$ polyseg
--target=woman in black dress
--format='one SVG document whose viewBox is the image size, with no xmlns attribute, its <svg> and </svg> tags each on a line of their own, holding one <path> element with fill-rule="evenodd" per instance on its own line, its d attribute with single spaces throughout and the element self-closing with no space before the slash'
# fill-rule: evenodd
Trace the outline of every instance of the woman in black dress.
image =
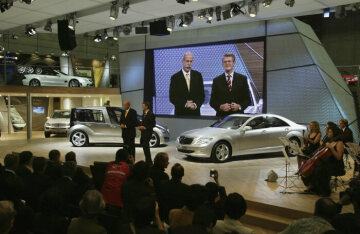
<svg viewBox="0 0 360 234">
<path fill-rule="evenodd" d="M 304 146 L 302 150 L 305 155 L 311 157 L 314 152 L 315 151 L 319 148 L 320 144 L 321 137 L 322 135 L 320 129 L 319 123 L 316 121 L 311 121 L 309 125 L 309 131 L 310 131 L 308 135 L 303 137 L 304 141 Z M 306 158 L 299 156 L 297 158 L 298 163 L 298 167 L 299 169 L 306 160 Z"/>
</svg>

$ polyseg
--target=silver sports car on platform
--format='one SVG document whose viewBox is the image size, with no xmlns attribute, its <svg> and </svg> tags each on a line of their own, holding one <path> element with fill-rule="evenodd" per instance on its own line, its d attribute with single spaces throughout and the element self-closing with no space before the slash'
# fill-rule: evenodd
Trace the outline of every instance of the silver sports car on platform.
<svg viewBox="0 0 360 234">
<path fill-rule="evenodd" d="M 302 137 L 307 131 L 307 126 L 299 125 L 292 121 L 278 115 L 268 114 L 249 115 L 243 114 L 236 114 L 225 117 L 223 120 L 219 120 L 209 127 L 191 130 L 183 133 L 179 136 L 176 142 L 176 147 L 178 151 L 184 153 L 188 156 L 195 157 L 210 158 L 215 162 L 225 162 L 233 155 L 243 155 L 264 153 L 277 152 L 281 151 L 282 145 L 278 137 L 287 137 L 291 141 L 301 146 L 303 145 Z M 288 155 L 292 156 L 293 152 L 286 148 Z"/>
<path fill-rule="evenodd" d="M 23 76 L 25 77 L 22 81 L 23 85 L 28 86 L 55 86 L 76 87 L 89 87 L 94 86 L 94 81 L 90 78 L 74 76 L 70 76 L 60 71 L 55 70 L 54 69 L 53 74 L 28 74 Z"/>
</svg>

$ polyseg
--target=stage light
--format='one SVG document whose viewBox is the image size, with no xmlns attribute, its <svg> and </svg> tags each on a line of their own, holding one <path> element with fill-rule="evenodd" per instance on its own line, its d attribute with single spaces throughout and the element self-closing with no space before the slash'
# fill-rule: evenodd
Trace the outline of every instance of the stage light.
<svg viewBox="0 0 360 234">
<path fill-rule="evenodd" d="M 122 13 L 125 14 L 127 14 L 128 8 L 129 10 L 129 6 L 130 4 L 128 0 L 127 1 L 123 3 L 122 9 Z"/>
<path fill-rule="evenodd" d="M 295 0 L 285 0 L 285 5 L 290 6 L 288 7 L 293 7 L 295 3 Z"/>
<path fill-rule="evenodd" d="M 180 22 L 179 27 L 188 27 L 193 21 L 193 14 L 191 13 L 184 13 L 180 18 L 181 21 Z"/>
<path fill-rule="evenodd" d="M 68 24 L 68 28 L 72 29 L 70 30 L 75 30 L 76 25 L 77 21 L 76 17 L 76 13 L 72 13 L 71 15 L 70 13 Z"/>
<path fill-rule="evenodd" d="M 327 8 L 325 10 L 324 8 L 323 15 L 324 18 L 329 18 L 330 16 L 330 10 L 331 9 Z"/>
<path fill-rule="evenodd" d="M 103 36 L 104 34 L 103 38 L 104 36 L 104 40 L 107 40 L 109 37 L 106 29 L 104 29 Z"/>
<path fill-rule="evenodd" d="M 52 21 L 49 19 L 44 27 L 44 30 L 50 32 L 52 32 Z"/>
<path fill-rule="evenodd" d="M 113 40 L 118 40 L 119 36 L 119 28 L 117 27 L 116 26 L 113 30 Z"/>
<path fill-rule="evenodd" d="M 215 13 L 216 15 L 216 19 L 217 21 L 221 21 L 221 8 L 219 5 L 217 8 L 216 6 Z"/>
<path fill-rule="evenodd" d="M 22 2 L 25 2 L 26 4 L 30 4 L 35 0 L 22 0 Z"/>
<path fill-rule="evenodd" d="M 112 20 L 116 20 L 118 18 L 119 8 L 118 0 L 117 1 L 113 1 L 111 6 L 110 9 L 110 14 L 109 18 Z"/>
<path fill-rule="evenodd" d="M 5 11 L 10 9 L 13 5 L 13 0 L 7 0 L 0 3 L 0 9 L 2 13 L 5 12 Z"/>
<path fill-rule="evenodd" d="M 36 34 L 37 33 L 35 28 L 30 25 L 26 25 L 26 33 L 28 36 L 32 36 Z"/>
<path fill-rule="evenodd" d="M 203 19 L 205 17 L 206 11 L 205 10 L 201 10 L 200 12 L 199 10 L 198 17 L 199 19 Z"/>
<path fill-rule="evenodd" d="M 96 33 L 96 34 L 93 39 L 95 43 L 96 41 L 97 43 L 102 41 L 102 38 L 100 33 Z"/>
<path fill-rule="evenodd" d="M 232 4 L 231 5 L 230 13 L 231 17 L 237 16 L 237 15 L 241 14 L 245 15 L 246 14 L 242 9 L 242 7 L 246 6 L 245 5 L 245 1 L 240 5 L 234 3 Z"/>
<path fill-rule="evenodd" d="M 12 39 L 17 40 L 19 38 L 16 34 L 12 34 Z"/>
<path fill-rule="evenodd" d="M 263 0 L 263 6 L 266 7 L 270 7 L 270 6 L 272 2 L 272 0 Z"/>
<path fill-rule="evenodd" d="M 167 23 L 167 29 L 169 32 L 173 31 L 173 30 L 175 26 L 175 18 L 174 16 L 170 16 L 169 18 L 168 16 Z"/>
<path fill-rule="evenodd" d="M 253 18 L 257 16 L 258 9 L 258 5 L 256 1 L 252 0 L 254 1 L 249 2 L 248 4 L 248 8 L 249 16 Z"/>
<path fill-rule="evenodd" d="M 176 3 L 185 4 L 187 2 L 189 2 L 189 0 L 175 0 L 178 2 Z"/>
<path fill-rule="evenodd" d="M 124 34 L 125 35 L 130 35 L 130 34 L 132 30 L 132 25 L 130 24 L 123 26 L 122 31 Z"/>
<path fill-rule="evenodd" d="M 205 18 L 206 17 L 208 21 L 211 21 L 213 17 L 213 12 L 214 12 L 213 8 L 209 8 L 206 12 Z"/>
<path fill-rule="evenodd" d="M 114 55 L 112 55 L 111 58 L 112 61 L 116 61 L 116 56 Z"/>
</svg>

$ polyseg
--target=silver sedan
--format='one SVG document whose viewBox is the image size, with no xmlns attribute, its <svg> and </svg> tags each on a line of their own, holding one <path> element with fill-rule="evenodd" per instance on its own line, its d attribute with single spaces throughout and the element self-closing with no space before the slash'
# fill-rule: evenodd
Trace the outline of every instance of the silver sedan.
<svg viewBox="0 0 360 234">
<path fill-rule="evenodd" d="M 282 150 L 282 144 L 278 137 L 286 137 L 300 146 L 303 144 L 302 136 L 307 132 L 306 126 L 296 124 L 296 123 L 281 116 L 270 114 L 249 115 L 243 114 L 234 114 L 216 122 L 209 127 L 192 130 L 182 133 L 178 138 L 176 142 L 176 147 L 178 151 L 192 157 L 210 158 L 215 162 L 225 162 L 233 155 L 243 155 L 264 153 L 277 152 Z M 286 149 L 288 153 L 291 157 L 293 153 L 290 149 Z"/>
</svg>

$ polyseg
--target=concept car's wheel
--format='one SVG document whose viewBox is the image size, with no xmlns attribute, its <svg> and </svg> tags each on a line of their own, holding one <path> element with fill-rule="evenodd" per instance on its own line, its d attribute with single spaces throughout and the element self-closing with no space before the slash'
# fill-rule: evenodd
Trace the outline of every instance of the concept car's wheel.
<svg viewBox="0 0 360 234">
<path fill-rule="evenodd" d="M 296 156 L 296 152 L 292 149 L 290 147 L 286 147 L 285 149 L 288 156 L 290 157 L 294 157 Z M 293 143 L 298 145 L 300 148 L 301 146 L 300 140 L 296 137 L 291 137 L 289 140 Z"/>
<path fill-rule="evenodd" d="M 150 147 L 153 148 L 151 147 L 156 147 L 160 145 L 160 139 L 159 135 L 155 132 L 153 132 L 151 138 L 149 142 Z"/>
<path fill-rule="evenodd" d="M 49 138 L 51 134 L 50 132 L 46 132 L 44 133 L 45 137 L 45 138 Z"/>
<path fill-rule="evenodd" d="M 226 142 L 222 141 L 217 143 L 213 146 L 211 157 L 214 162 L 225 162 L 231 157 L 232 151 L 230 145 Z"/>
<path fill-rule="evenodd" d="M 40 81 L 37 79 L 33 79 L 29 82 L 29 86 L 33 86 L 37 87 L 41 86 Z"/>
<path fill-rule="evenodd" d="M 35 69 L 35 73 L 38 74 L 42 74 L 42 70 L 43 71 L 41 67 L 36 67 Z"/>
<path fill-rule="evenodd" d="M 78 80 L 70 80 L 69 85 L 69 87 L 80 87 L 80 84 Z"/>
<path fill-rule="evenodd" d="M 80 147 L 87 146 L 88 144 L 88 137 L 84 132 L 80 131 L 75 131 L 71 136 L 71 143 L 76 147 Z"/>
</svg>

